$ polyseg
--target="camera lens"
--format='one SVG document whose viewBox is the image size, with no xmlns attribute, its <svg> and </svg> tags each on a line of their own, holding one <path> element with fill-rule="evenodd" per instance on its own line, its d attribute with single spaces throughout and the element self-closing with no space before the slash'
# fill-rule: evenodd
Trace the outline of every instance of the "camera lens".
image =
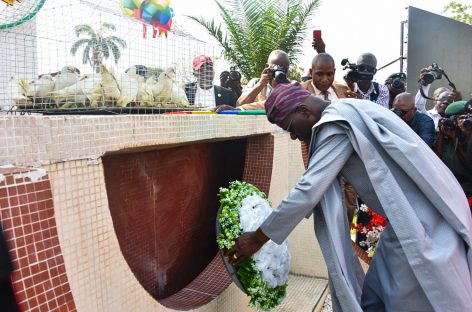
<svg viewBox="0 0 472 312">
<path fill-rule="evenodd" d="M 464 120 L 463 125 L 466 129 L 472 129 L 472 117 L 466 117 L 468 118 Z"/>
<path fill-rule="evenodd" d="M 402 80 L 397 78 L 392 81 L 392 86 L 397 89 L 403 88 L 404 86 L 404 84 Z"/>
<path fill-rule="evenodd" d="M 287 82 L 287 78 L 286 74 L 282 71 L 275 71 L 274 76 L 275 81 L 278 83 L 282 83 Z"/>
<path fill-rule="evenodd" d="M 430 73 L 432 72 L 427 72 L 429 73 L 424 74 L 422 79 L 425 84 L 430 84 L 434 81 L 435 77 Z"/>
</svg>

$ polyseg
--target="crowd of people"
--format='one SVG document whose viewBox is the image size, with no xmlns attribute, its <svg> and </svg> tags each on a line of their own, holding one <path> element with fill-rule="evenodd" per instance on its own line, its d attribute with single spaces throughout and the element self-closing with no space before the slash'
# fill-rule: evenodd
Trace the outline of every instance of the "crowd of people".
<svg viewBox="0 0 472 312">
<path fill-rule="evenodd" d="M 430 98 L 431 77 L 434 65 L 425 67 L 419 74 L 419 92 L 415 95 L 406 91 L 406 76 L 402 73 L 393 73 L 383 84 L 373 81 L 377 70 L 377 60 L 373 53 L 362 53 L 355 64 L 343 61 L 348 67 L 343 84 L 335 81 L 336 66 L 333 57 L 326 52 L 324 42 L 314 40 L 313 46 L 317 53 L 313 58 L 308 77 L 304 77 L 303 82 L 288 81 L 290 62 L 289 56 L 284 51 L 276 50 L 270 54 L 261 76 L 251 79 L 234 103 L 217 104 L 214 111 L 265 109 L 268 120 L 289 133 L 292 139 L 298 139 L 309 146 L 309 159 L 307 169 L 297 184 L 282 202 L 256 231 L 244 233 L 225 254 L 233 265 L 237 265 L 256 252 L 268 239 L 281 244 L 304 217 L 314 216 L 316 234 L 328 268 L 334 311 L 471 311 L 472 293 L 472 220 L 470 209 L 472 198 L 472 99 L 463 100 L 461 92 L 454 87 L 436 89 Z M 349 241 L 349 222 L 360 200 L 389 222 L 382 234 L 369 269 L 365 275 L 353 253 Z M 432 99 L 434 106 L 431 110 L 426 110 L 427 99 Z"/>
<path fill-rule="evenodd" d="M 433 81 L 423 78 L 432 71 L 431 65 L 421 69 L 418 80 L 420 88 L 414 96 L 406 91 L 406 75 L 402 73 L 394 73 L 387 78 L 384 84 L 373 81 L 377 68 L 377 59 L 373 53 L 363 53 L 358 58 L 352 69 L 348 69 L 343 83 L 335 81 L 336 62 L 325 50 L 324 41 L 314 39 L 313 46 L 317 53 L 313 58 L 309 74 L 301 85 L 316 96 L 328 100 L 333 100 L 345 98 L 364 99 L 391 110 L 409 126 L 429 146 L 448 167 L 456 177 L 468 198 L 472 201 L 472 145 L 468 142 L 472 142 L 472 99 L 463 99 L 460 91 L 453 88 L 440 87 L 434 90 L 431 98 L 427 97 Z M 290 58 L 284 51 L 275 50 L 268 57 L 267 64 L 260 77 L 251 78 L 243 90 L 241 83 L 241 74 L 233 68 L 229 71 L 222 72 L 220 76 L 221 87 L 213 85 L 214 70 L 211 58 L 202 55 L 195 58 L 193 65 L 194 72 L 197 82 L 186 86 L 187 97 L 192 104 L 204 99 L 207 106 L 209 102 L 215 111 L 230 110 L 263 110 L 266 99 L 278 83 L 274 76 L 279 71 L 288 76 L 290 69 Z M 433 100 L 434 108 L 426 110 L 427 99 Z M 208 99 L 201 95 L 206 92 L 211 95 Z"/>
</svg>

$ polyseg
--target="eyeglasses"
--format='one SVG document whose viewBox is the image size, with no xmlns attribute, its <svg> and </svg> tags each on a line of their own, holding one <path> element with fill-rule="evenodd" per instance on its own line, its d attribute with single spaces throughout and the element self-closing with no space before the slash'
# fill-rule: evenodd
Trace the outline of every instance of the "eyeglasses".
<svg viewBox="0 0 472 312">
<path fill-rule="evenodd" d="M 415 108 L 413 108 L 409 110 L 402 110 L 398 108 L 392 108 L 391 111 L 395 113 L 395 114 L 401 118 L 403 117 L 409 112 L 414 109 Z"/>
<path fill-rule="evenodd" d="M 291 126 L 295 116 L 295 115 L 294 113 L 286 129 L 282 129 L 285 131 L 290 133 L 291 131 Z"/>
</svg>

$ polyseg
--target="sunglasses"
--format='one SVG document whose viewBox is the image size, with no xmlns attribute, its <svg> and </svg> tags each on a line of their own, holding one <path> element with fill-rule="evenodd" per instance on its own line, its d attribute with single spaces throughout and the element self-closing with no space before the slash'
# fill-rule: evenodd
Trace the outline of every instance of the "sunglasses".
<svg viewBox="0 0 472 312">
<path fill-rule="evenodd" d="M 396 108 L 392 108 L 391 111 L 395 113 L 395 114 L 401 118 L 403 117 L 414 108 L 413 108 L 409 110 L 403 110 Z"/>
</svg>

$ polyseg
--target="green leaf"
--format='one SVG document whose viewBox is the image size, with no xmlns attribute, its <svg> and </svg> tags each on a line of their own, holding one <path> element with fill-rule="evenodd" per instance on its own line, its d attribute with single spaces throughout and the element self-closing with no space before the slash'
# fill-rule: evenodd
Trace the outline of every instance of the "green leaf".
<svg viewBox="0 0 472 312">
<path fill-rule="evenodd" d="M 237 66 L 246 78 L 259 77 L 266 64 L 268 56 L 273 50 L 281 49 L 288 53 L 292 64 L 296 64 L 303 52 L 302 48 L 305 37 L 310 26 L 311 17 L 318 6 L 318 0 L 310 0 L 306 2 L 302 0 L 288 0 L 283 2 L 267 0 L 229 0 L 221 1 L 215 0 L 224 24 L 216 25 L 215 21 L 191 16 L 188 16 L 207 30 L 209 34 L 214 37 L 223 49 L 223 57 L 233 64 Z"/>
<path fill-rule="evenodd" d="M 243 234 L 242 230 L 240 226 L 239 211 L 242 205 L 242 201 L 247 197 L 255 194 L 267 200 L 266 195 L 254 186 L 250 184 L 238 180 L 230 182 L 229 188 L 220 188 L 219 194 L 221 211 L 218 217 L 221 229 L 220 233 L 217 238 L 217 243 L 220 248 L 227 249 L 233 247 L 237 238 Z M 257 268 L 253 257 L 249 257 L 240 265 L 236 269 L 236 274 L 244 289 L 251 298 L 249 304 L 257 309 L 265 311 L 269 311 L 281 303 L 286 294 L 286 284 L 275 288 L 268 288 L 267 284 L 261 279 L 261 273 Z"/>
</svg>

